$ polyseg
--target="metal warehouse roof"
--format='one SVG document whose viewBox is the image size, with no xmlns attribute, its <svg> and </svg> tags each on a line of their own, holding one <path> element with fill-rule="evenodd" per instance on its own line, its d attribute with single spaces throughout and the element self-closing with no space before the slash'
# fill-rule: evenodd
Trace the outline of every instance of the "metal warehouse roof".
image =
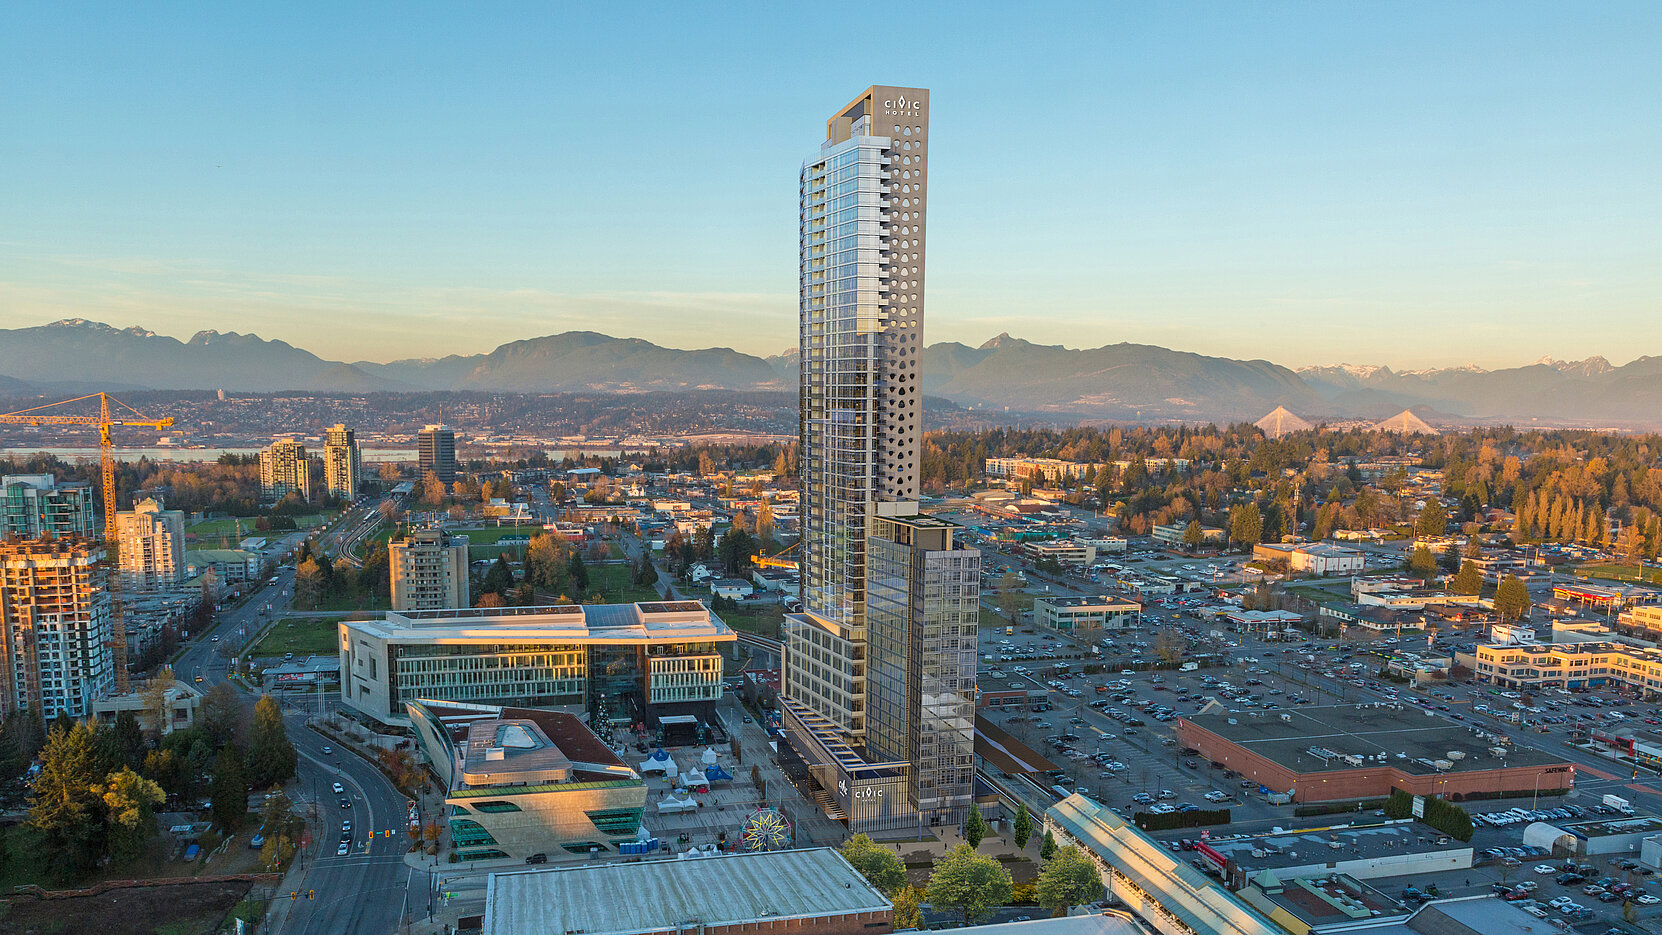
<svg viewBox="0 0 1662 935">
<path fill-rule="evenodd" d="M 588 865 L 569 868 L 491 874 L 487 888 L 484 935 L 561 935 L 572 932 L 595 935 L 681 930 L 690 923 L 704 926 L 891 910 L 891 904 L 832 848 L 816 848 L 686 859 Z"/>
</svg>

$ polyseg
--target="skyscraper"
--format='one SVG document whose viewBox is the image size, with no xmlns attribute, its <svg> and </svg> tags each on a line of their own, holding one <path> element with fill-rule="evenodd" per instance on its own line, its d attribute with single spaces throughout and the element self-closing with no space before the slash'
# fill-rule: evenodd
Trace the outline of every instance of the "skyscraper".
<svg viewBox="0 0 1662 935">
<path fill-rule="evenodd" d="M 60 714 L 83 718 L 91 713 L 91 701 L 115 683 L 112 621 L 108 595 L 104 587 L 103 546 L 95 540 L 73 537 L 19 541 L 0 541 L 0 715 L 24 708 L 40 713 L 48 723 Z"/>
<path fill-rule="evenodd" d="M 829 119 L 819 151 L 805 162 L 800 175 L 800 408 L 803 613 L 787 617 L 784 686 L 787 736 L 854 830 L 896 827 L 912 821 L 956 822 L 969 808 L 973 778 L 973 708 L 980 554 L 955 543 L 952 524 L 918 514 L 918 470 L 923 396 L 919 379 L 925 262 L 929 92 L 922 89 L 874 86 Z"/>
<path fill-rule="evenodd" d="M 48 535 L 58 537 L 95 535 L 97 513 L 91 484 L 83 482 L 59 482 L 51 474 L 33 475 L 0 476 L 0 536 L 14 536 L 18 538 L 37 538 Z"/>
<path fill-rule="evenodd" d="M 311 500 L 311 461 L 303 445 L 298 441 L 291 439 L 279 439 L 259 454 L 262 502 L 276 503 L 291 493 L 296 493 L 304 501 Z"/>
<path fill-rule="evenodd" d="M 182 511 L 163 509 L 162 504 L 153 498 L 147 498 L 135 504 L 133 511 L 117 512 L 116 518 L 119 547 L 119 564 L 124 586 L 130 589 L 145 590 L 174 587 L 181 581 L 184 570 L 184 515 Z"/>
<path fill-rule="evenodd" d="M 324 454 L 325 482 L 328 495 L 349 501 L 356 500 L 360 470 L 360 451 L 355 440 L 355 432 L 342 424 L 337 424 L 326 429 Z"/>
<path fill-rule="evenodd" d="M 435 473 L 440 480 L 447 484 L 453 483 L 457 473 L 454 436 L 453 430 L 443 424 L 427 425 L 418 435 L 419 475 L 423 477 L 429 471 Z"/>
</svg>

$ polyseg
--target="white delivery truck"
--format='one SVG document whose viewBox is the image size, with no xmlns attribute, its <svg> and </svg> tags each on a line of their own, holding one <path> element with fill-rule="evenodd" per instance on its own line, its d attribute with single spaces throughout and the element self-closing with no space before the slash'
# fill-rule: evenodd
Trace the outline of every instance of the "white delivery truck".
<svg viewBox="0 0 1662 935">
<path fill-rule="evenodd" d="M 1628 800 L 1622 797 L 1610 794 L 1603 795 L 1603 804 L 1625 814 L 1631 814 L 1633 811 L 1631 804 Z"/>
</svg>

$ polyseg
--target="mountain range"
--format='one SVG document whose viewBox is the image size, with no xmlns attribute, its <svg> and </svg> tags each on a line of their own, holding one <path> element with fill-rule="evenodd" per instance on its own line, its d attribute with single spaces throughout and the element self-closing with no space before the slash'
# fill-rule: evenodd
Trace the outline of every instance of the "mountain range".
<svg viewBox="0 0 1662 935">
<path fill-rule="evenodd" d="M 1310 420 L 1376 419 L 1410 407 L 1433 423 L 1504 421 L 1662 425 L 1662 357 L 1642 357 L 1618 368 L 1599 356 L 1580 361 L 1539 360 L 1525 366 L 1496 370 L 1466 367 L 1398 372 L 1382 365 L 1343 365 L 1292 369 L 1264 360 L 1239 360 L 1129 343 L 1082 349 L 1037 344 L 1002 334 L 977 347 L 947 341 L 925 347 L 921 362 L 923 390 L 961 405 L 997 412 L 1052 415 L 1061 420 L 1196 421 L 1253 420 L 1280 405 Z M 184 341 L 145 330 L 76 319 L 0 332 L 0 393 L 15 395 L 89 389 L 224 390 L 246 392 L 302 391 L 344 393 L 462 390 L 515 393 L 684 391 L 706 389 L 795 391 L 798 366 L 796 349 L 766 359 L 725 348 L 684 350 L 591 332 L 569 332 L 507 343 L 486 354 L 375 362 L 330 361 L 293 345 L 248 334 L 203 331 Z"/>
</svg>

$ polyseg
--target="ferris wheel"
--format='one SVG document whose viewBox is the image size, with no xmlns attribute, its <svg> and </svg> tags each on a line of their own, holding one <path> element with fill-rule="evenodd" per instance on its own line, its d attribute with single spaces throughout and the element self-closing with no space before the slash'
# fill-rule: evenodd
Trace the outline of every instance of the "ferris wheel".
<svg viewBox="0 0 1662 935">
<path fill-rule="evenodd" d="M 741 831 L 740 836 L 744 849 L 750 851 L 771 851 L 789 848 L 793 839 L 793 830 L 791 824 L 778 810 L 771 808 L 760 808 L 748 816 Z"/>
</svg>

